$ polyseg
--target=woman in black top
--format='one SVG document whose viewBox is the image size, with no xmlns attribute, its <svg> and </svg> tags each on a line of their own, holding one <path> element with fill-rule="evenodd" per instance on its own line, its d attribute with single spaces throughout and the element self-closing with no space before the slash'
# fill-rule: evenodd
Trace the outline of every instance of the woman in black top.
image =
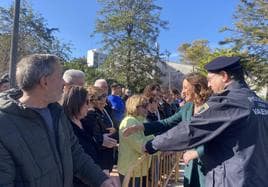
<svg viewBox="0 0 268 187">
<path fill-rule="evenodd" d="M 92 159 L 96 162 L 98 162 L 96 143 L 95 142 L 92 135 L 88 134 L 84 129 L 81 122 L 81 119 L 85 117 L 87 114 L 89 107 L 91 107 L 90 99 L 87 91 L 85 88 L 78 86 L 71 86 L 64 92 L 63 99 L 63 105 L 64 111 L 66 115 L 69 119 L 72 125 L 74 132 L 78 139 L 80 144 L 84 149 L 85 152 L 92 157 Z M 88 185 L 87 185 L 82 182 L 77 178 L 74 178 L 74 187 L 88 187 Z"/>
<path fill-rule="evenodd" d="M 97 163 L 102 169 L 107 171 L 107 173 L 112 171 L 114 163 L 114 149 L 117 145 L 117 140 L 118 134 L 111 117 L 105 109 L 106 103 L 106 99 L 107 95 L 106 95 L 105 91 L 100 88 L 92 86 L 88 88 L 89 93 L 91 93 L 91 99 L 93 107 L 89 109 L 87 116 L 82 120 L 83 126 L 87 133 L 92 134 L 93 137 L 96 143 L 97 149 L 98 150 L 97 155 L 97 159 L 98 157 Z"/>
</svg>

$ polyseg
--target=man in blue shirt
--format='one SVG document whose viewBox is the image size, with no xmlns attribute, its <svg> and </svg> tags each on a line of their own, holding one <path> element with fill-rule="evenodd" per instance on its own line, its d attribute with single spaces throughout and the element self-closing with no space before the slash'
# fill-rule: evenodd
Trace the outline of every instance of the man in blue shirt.
<svg viewBox="0 0 268 187">
<path fill-rule="evenodd" d="M 122 93 L 121 86 L 119 84 L 115 83 L 114 82 L 111 86 L 111 95 L 108 96 L 108 99 L 112 105 L 113 115 L 115 121 L 116 121 L 119 125 L 122 119 L 123 119 L 125 110 L 125 106 L 124 102 L 121 97 L 120 97 Z"/>
</svg>

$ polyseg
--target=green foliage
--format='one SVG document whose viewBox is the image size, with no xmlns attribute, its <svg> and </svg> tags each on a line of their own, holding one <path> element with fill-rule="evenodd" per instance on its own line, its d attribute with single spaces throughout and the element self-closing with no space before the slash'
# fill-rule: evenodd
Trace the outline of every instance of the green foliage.
<svg viewBox="0 0 268 187">
<path fill-rule="evenodd" d="M 62 58 L 66 60 L 69 59 L 70 53 L 70 44 L 66 44 L 61 42 L 55 37 L 54 33 L 59 30 L 56 28 L 49 28 L 46 22 L 43 17 L 39 14 L 34 12 L 30 5 L 25 1 L 23 1 L 21 6 L 20 13 L 19 37 L 18 50 L 18 60 L 23 56 L 28 55 L 34 53 L 50 53 L 55 54 Z M 8 8 L 0 7 L 0 63 L 1 71 L 7 71 L 8 67 L 11 35 L 12 31 L 14 13 L 14 9 L 13 5 Z"/>
<path fill-rule="evenodd" d="M 178 48 L 182 61 L 183 62 L 197 66 L 197 70 L 206 73 L 204 69 L 204 65 L 213 59 L 219 56 L 242 56 L 242 63 L 249 75 L 248 82 L 257 90 L 268 85 L 268 37 L 268 2 L 264 0 L 241 0 L 234 15 L 235 27 L 233 28 L 224 27 L 221 31 L 228 31 L 232 33 L 231 37 L 227 38 L 219 44 L 228 44 L 229 49 L 210 49 L 207 40 L 199 40 L 183 44 Z"/>
<path fill-rule="evenodd" d="M 190 64 L 194 66 L 198 66 L 201 61 L 209 54 L 210 54 L 211 50 L 208 45 L 208 41 L 206 40 L 197 40 L 190 43 L 185 43 L 180 46 L 179 46 L 178 50 L 180 54 L 181 60 L 181 62 L 186 64 Z"/>
<path fill-rule="evenodd" d="M 232 36 L 219 43 L 224 44 L 228 44 L 232 46 L 234 50 L 243 52 L 249 54 L 246 56 L 247 66 L 247 70 L 249 71 L 253 78 L 254 85 L 258 88 L 268 85 L 268 2 L 265 0 L 241 0 L 234 15 L 235 26 L 232 28 L 225 27 L 220 31 L 226 31 L 231 32 Z"/>
<path fill-rule="evenodd" d="M 84 72 L 86 76 L 86 81 L 87 85 L 91 85 L 94 84 L 95 80 L 100 78 L 104 78 L 104 74 L 100 69 L 92 67 L 88 67 L 87 63 L 85 58 L 77 58 L 72 60 L 68 62 L 65 62 L 64 64 L 64 68 L 65 70 L 70 69 L 75 69 L 80 70 Z"/>
<path fill-rule="evenodd" d="M 214 50 L 208 47 L 208 43 L 202 43 L 206 45 L 193 45 L 200 41 L 201 40 L 196 41 L 198 42 L 194 41 L 192 45 L 188 43 L 182 44 L 179 48 L 179 49 L 183 49 L 185 50 L 180 50 L 182 58 L 183 57 L 187 57 L 187 63 L 191 64 L 195 64 L 195 69 L 203 74 L 207 73 L 204 67 L 207 63 L 216 58 L 220 56 L 239 56 L 242 58 L 241 62 L 243 66 L 248 73 L 249 77 L 247 78 L 248 82 L 252 87 L 253 85 L 256 90 L 258 90 L 263 87 L 267 83 L 267 79 L 264 77 L 267 77 L 267 73 L 265 76 L 265 74 L 267 71 L 268 66 L 262 63 L 265 62 L 258 57 L 250 54 L 246 52 L 242 52 L 233 48 L 219 49 L 214 49 Z M 259 67 L 263 67 L 264 68 L 259 68 Z"/>
<path fill-rule="evenodd" d="M 156 65 L 157 62 L 163 62 L 163 57 L 165 54 L 159 52 L 159 48 L 156 44 L 159 33 L 161 28 L 166 28 L 167 22 L 160 20 L 160 12 L 161 8 L 155 5 L 153 0 L 98 0 L 102 5 L 96 24 L 95 33 L 93 34 L 101 34 L 102 36 L 103 49 L 108 56 L 103 67 L 105 70 L 107 77 L 114 79 L 132 89 L 136 91 L 140 89 L 138 86 L 144 86 L 153 80 L 158 82 L 161 73 L 159 68 Z"/>
</svg>

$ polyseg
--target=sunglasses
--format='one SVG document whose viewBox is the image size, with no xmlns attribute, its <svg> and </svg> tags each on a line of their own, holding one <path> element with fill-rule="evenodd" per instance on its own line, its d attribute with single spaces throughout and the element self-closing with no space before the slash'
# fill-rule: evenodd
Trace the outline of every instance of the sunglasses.
<svg viewBox="0 0 268 187">
<path fill-rule="evenodd" d="M 97 97 L 97 100 L 101 100 L 107 97 L 107 93 L 106 95 L 105 93 Z"/>
<path fill-rule="evenodd" d="M 137 107 L 141 107 L 145 109 L 147 108 L 149 103 L 143 103 L 142 105 L 138 105 Z"/>
</svg>

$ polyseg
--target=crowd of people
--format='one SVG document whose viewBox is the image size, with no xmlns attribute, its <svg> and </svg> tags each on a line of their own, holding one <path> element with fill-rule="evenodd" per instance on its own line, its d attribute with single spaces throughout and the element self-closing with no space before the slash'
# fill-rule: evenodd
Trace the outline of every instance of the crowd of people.
<svg viewBox="0 0 268 187">
<path fill-rule="evenodd" d="M 171 90 L 166 87 L 155 83 L 150 84 L 145 87 L 143 93 L 132 93 L 131 90 L 115 82 L 108 86 L 106 79 L 97 79 L 93 85 L 86 84 L 85 73 L 79 70 L 70 69 L 64 72 L 60 60 L 57 56 L 46 54 L 34 54 L 23 58 L 17 65 L 16 76 L 18 89 L 8 89 L 8 77 L 2 77 L 0 83 L 0 155 L 0 186 L 50 187 L 114 187 L 119 185 L 110 175 L 114 166 L 117 165 L 121 184 L 126 176 L 129 167 L 144 153 L 153 154 L 158 151 L 184 151 L 183 160 L 186 165 L 184 175 L 184 187 L 190 187 L 231 186 L 235 187 L 268 186 L 268 164 L 266 160 L 268 153 L 268 104 L 250 90 L 244 79 L 244 72 L 239 57 L 219 57 L 208 63 L 205 67 L 208 72 L 207 77 L 199 73 L 191 73 L 184 76 L 181 91 L 175 88 Z M 134 171 L 135 187 L 146 187 L 145 182 L 148 173 L 146 165 L 150 165 L 151 160 L 148 156 L 147 163 Z M 144 176 L 141 184 L 139 176 Z"/>
</svg>

